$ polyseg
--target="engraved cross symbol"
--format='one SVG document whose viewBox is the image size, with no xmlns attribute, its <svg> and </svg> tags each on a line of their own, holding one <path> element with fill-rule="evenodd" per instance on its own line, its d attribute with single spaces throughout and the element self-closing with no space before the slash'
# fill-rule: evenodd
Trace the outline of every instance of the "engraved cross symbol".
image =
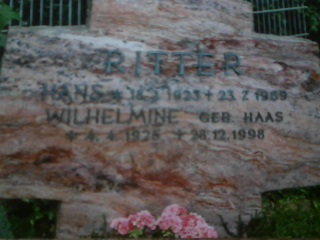
<svg viewBox="0 0 320 240">
<path fill-rule="evenodd" d="M 180 129 L 177 131 L 173 133 L 179 138 L 177 139 L 181 140 L 183 136 L 185 133 L 186 132 L 184 132 Z"/>
<path fill-rule="evenodd" d="M 208 90 L 208 91 L 204 93 L 207 98 L 208 101 L 211 101 L 211 96 L 212 98 L 213 94 L 211 90 Z"/>
</svg>

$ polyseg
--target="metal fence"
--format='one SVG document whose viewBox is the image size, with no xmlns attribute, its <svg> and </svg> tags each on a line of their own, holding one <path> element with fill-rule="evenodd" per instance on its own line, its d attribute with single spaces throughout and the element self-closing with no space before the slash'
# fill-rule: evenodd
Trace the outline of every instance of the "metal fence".
<svg viewBox="0 0 320 240">
<path fill-rule="evenodd" d="M 305 0 L 249 0 L 253 4 L 254 26 L 254 31 L 258 33 L 271 34 L 283 36 L 307 36 L 308 34 L 306 24 L 306 20 L 305 11 L 307 8 L 305 5 Z"/>
<path fill-rule="evenodd" d="M 2 0 L 7 4 L 20 13 L 21 19 L 20 21 L 12 21 L 10 25 L 29 26 L 37 26 L 41 25 L 54 26 L 60 26 L 83 25 L 86 23 L 88 3 L 89 0 Z M 252 3 L 253 7 L 254 23 L 254 31 L 258 33 L 273 34 L 283 36 L 307 36 L 308 34 L 306 25 L 305 10 L 308 8 L 304 5 L 306 0 L 245 0 Z"/>
<path fill-rule="evenodd" d="M 86 23 L 87 7 L 87 0 L 4 0 L 2 1 L 10 6 L 19 13 L 21 17 L 21 21 L 12 21 L 9 25 L 28 26 L 38 26 L 42 25 L 53 26 L 60 26 L 83 25 Z"/>
</svg>

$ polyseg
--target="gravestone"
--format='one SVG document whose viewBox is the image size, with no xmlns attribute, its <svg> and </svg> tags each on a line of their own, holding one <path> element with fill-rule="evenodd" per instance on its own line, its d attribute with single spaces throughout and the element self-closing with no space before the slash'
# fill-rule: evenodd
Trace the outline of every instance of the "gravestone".
<svg viewBox="0 0 320 240">
<path fill-rule="evenodd" d="M 3 62 L 0 86 L 0 198 L 41 198 L 61 201 L 56 237 L 67 238 L 91 236 L 92 233 L 102 233 L 113 218 L 125 216 L 145 209 L 159 215 L 164 207 L 172 203 L 177 203 L 201 215 L 216 228 L 221 237 L 226 236 L 221 224 L 219 214 L 234 232 L 239 215 L 245 223 L 261 208 L 261 193 L 271 190 L 320 184 L 320 101 L 319 52 L 316 44 L 306 39 L 263 35 L 252 33 L 252 17 L 250 3 L 240 0 L 198 0 L 93 0 L 89 28 L 41 28 L 11 29 Z"/>
</svg>

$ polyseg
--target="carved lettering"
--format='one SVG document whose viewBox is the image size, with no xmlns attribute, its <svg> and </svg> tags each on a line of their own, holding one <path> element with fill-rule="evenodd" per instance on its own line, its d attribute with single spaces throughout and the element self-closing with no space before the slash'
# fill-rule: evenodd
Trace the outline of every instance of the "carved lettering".
<svg viewBox="0 0 320 240">
<path fill-rule="evenodd" d="M 169 57 L 173 58 L 178 56 L 179 60 L 179 64 L 176 69 L 178 70 L 177 73 L 181 76 L 185 76 L 185 70 L 186 66 L 185 61 L 186 58 L 197 59 L 197 72 L 196 72 L 198 76 L 205 76 L 207 77 L 214 76 L 218 69 L 214 62 L 214 53 L 204 52 L 195 53 L 189 52 L 174 52 L 170 53 L 165 51 L 149 51 L 144 54 L 143 55 L 141 51 L 137 51 L 135 59 L 134 70 L 135 75 L 139 76 L 142 75 L 143 71 L 142 67 L 144 62 L 151 63 L 155 66 L 153 71 L 155 75 L 162 75 L 164 70 L 163 65 L 164 61 L 168 61 Z M 106 60 L 106 74 L 121 73 L 121 74 L 126 73 L 126 69 L 121 65 L 125 62 L 126 58 L 124 53 L 118 50 L 108 50 Z M 240 57 L 235 53 L 226 53 L 223 60 L 224 62 L 224 70 L 225 76 L 230 76 L 232 71 L 237 75 L 242 75 Z"/>
</svg>

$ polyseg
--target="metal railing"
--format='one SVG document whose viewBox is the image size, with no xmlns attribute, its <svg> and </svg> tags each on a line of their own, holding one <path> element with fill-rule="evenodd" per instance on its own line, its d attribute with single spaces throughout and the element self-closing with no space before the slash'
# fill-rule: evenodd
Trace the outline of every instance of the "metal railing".
<svg viewBox="0 0 320 240">
<path fill-rule="evenodd" d="M 37 26 L 41 25 L 54 26 L 63 26 L 82 25 L 86 24 L 87 10 L 88 5 L 86 0 L 2 0 L 7 4 L 20 13 L 21 19 L 20 21 L 12 21 L 10 25 L 27 26 Z M 253 7 L 254 25 L 254 31 L 258 33 L 271 34 L 283 36 L 307 36 L 308 34 L 306 24 L 305 10 L 308 8 L 304 5 L 306 0 L 245 0 L 252 3 Z"/>
<path fill-rule="evenodd" d="M 53 26 L 66 26 L 83 25 L 86 23 L 87 7 L 87 0 L 3 0 L 3 2 L 7 4 L 19 13 L 21 17 L 21 21 L 13 21 L 9 24 L 12 26 L 38 26 L 42 25 Z"/>
<path fill-rule="evenodd" d="M 271 34 L 283 36 L 308 36 L 306 21 L 305 11 L 307 8 L 305 5 L 305 0 L 249 0 L 253 4 L 254 26 L 254 31 L 258 33 Z"/>
</svg>

